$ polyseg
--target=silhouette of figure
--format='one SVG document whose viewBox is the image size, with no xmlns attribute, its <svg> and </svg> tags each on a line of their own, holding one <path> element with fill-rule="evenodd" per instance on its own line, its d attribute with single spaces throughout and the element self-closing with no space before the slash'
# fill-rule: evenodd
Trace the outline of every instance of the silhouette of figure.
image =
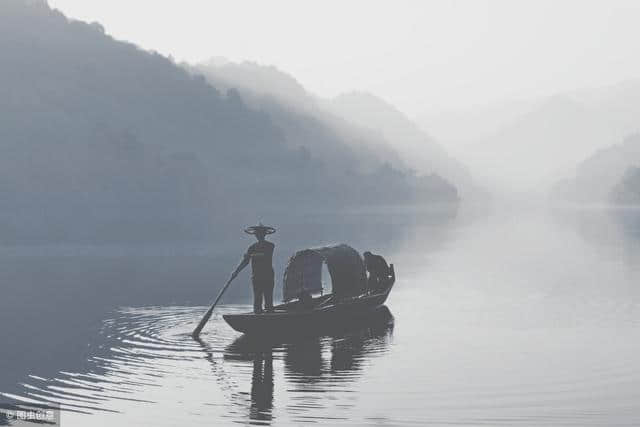
<svg viewBox="0 0 640 427">
<path fill-rule="evenodd" d="M 273 311 L 274 272 L 272 264 L 272 259 L 275 246 L 273 243 L 266 240 L 266 235 L 273 234 L 276 230 L 272 227 L 265 226 L 260 223 L 259 225 L 246 228 L 244 231 L 248 234 L 254 235 L 257 239 L 256 243 L 252 244 L 244 255 L 243 259 L 232 275 L 235 276 L 250 263 L 252 268 L 252 281 L 254 296 L 254 313 L 258 314 L 263 312 L 262 304 L 264 299 L 265 311 Z"/>
<path fill-rule="evenodd" d="M 272 420 L 274 385 L 273 355 L 274 343 L 245 336 L 241 336 L 228 346 L 225 351 L 224 360 L 232 360 L 246 362 L 252 362 L 253 366 L 250 395 L 249 418 L 257 422 L 252 422 L 248 424 L 263 424 Z M 206 359 L 211 363 L 214 373 L 218 376 L 218 380 L 226 385 L 230 384 L 224 370 L 219 369 L 217 359 L 213 354 L 218 352 L 201 340 L 197 340 L 204 350 Z M 247 393 L 233 393 L 231 398 L 238 401 L 232 402 L 245 407 L 244 397 Z M 232 388 L 238 386 L 234 381 Z"/>
<path fill-rule="evenodd" d="M 368 278 L 368 288 L 371 290 L 381 290 L 384 283 L 388 278 L 390 269 L 386 261 L 382 256 L 373 254 L 369 251 L 363 252 L 365 267 L 369 275 Z"/>
<path fill-rule="evenodd" d="M 272 351 L 259 352 L 254 356 L 251 389 L 251 398 L 250 419 L 266 421 L 271 420 L 271 411 L 273 407 L 273 395 L 274 391 L 273 370 L 273 355 Z"/>
</svg>

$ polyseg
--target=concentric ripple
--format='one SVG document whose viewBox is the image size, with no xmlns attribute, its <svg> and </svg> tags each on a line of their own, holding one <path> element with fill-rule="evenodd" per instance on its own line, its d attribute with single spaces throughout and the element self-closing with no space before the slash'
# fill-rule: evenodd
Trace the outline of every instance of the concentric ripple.
<svg viewBox="0 0 640 427">
<path fill-rule="evenodd" d="M 2 395 L 19 405 L 38 404 L 59 405 L 69 419 L 84 415 L 101 415 L 106 420 L 118 415 L 130 418 L 138 416 L 160 418 L 160 424 L 170 419 L 165 412 L 172 404 L 183 417 L 213 414 L 234 419 L 247 419 L 257 422 L 271 419 L 274 395 L 274 368 L 284 371 L 283 378 L 297 391 L 310 392 L 345 388 L 361 374 L 368 358 L 386 352 L 389 348 L 393 319 L 386 308 L 374 318 L 375 322 L 370 326 L 331 336 L 314 337 L 294 342 L 281 342 L 250 340 L 232 331 L 222 320 L 222 314 L 246 311 L 247 306 L 225 306 L 212 319 L 198 341 L 193 340 L 190 334 L 205 308 L 165 307 L 123 308 L 104 321 L 85 370 L 78 372 L 61 371 L 54 379 L 31 376 L 22 384 L 20 393 Z M 294 414 L 323 404 L 317 396 L 293 397 L 289 410 Z"/>
</svg>

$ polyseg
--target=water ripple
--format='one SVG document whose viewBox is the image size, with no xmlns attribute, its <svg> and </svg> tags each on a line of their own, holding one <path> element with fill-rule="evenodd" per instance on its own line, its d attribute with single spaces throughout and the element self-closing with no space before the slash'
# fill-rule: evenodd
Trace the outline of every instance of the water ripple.
<svg viewBox="0 0 640 427">
<path fill-rule="evenodd" d="M 327 336 L 309 338 L 292 342 L 248 339 L 235 333 L 223 323 L 221 313 L 216 314 L 197 342 L 192 339 L 189 333 L 202 314 L 203 308 L 177 307 L 122 308 L 103 322 L 86 369 L 81 372 L 60 371 L 55 378 L 44 378 L 32 375 L 21 385 L 22 391 L 16 394 L 1 394 L 17 404 L 56 404 L 69 414 L 126 413 L 145 404 L 152 410 L 178 395 L 178 403 L 191 407 L 189 414 L 223 413 L 236 421 L 248 418 L 253 424 L 272 420 L 274 392 L 274 371 L 283 371 L 283 377 L 290 385 L 281 391 L 295 394 L 286 409 L 297 416 L 311 409 L 326 406 L 325 399 L 312 395 L 337 390 L 348 391 L 348 387 L 362 375 L 368 358 L 382 356 L 390 347 L 393 318 L 386 308 L 374 316 L 372 324 Z M 224 313 L 246 312 L 247 306 L 225 306 Z M 200 394 L 185 390 L 192 387 L 208 391 Z M 186 392 L 183 401 L 179 389 Z M 216 402 L 210 402 L 210 396 L 216 397 Z"/>
</svg>

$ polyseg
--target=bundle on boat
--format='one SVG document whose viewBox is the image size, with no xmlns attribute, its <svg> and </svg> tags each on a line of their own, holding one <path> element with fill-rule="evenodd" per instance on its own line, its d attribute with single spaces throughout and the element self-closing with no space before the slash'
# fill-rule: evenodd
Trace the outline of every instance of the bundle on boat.
<svg viewBox="0 0 640 427">
<path fill-rule="evenodd" d="M 339 298 L 358 295 L 366 291 L 367 281 L 365 266 L 362 258 L 356 250 L 345 244 L 306 249 L 297 252 L 290 258 L 284 274 L 283 287 L 283 301 L 288 302 L 305 294 L 311 295 L 323 291 L 322 276 L 322 267 L 326 264 L 331 280 L 333 294 Z"/>
<path fill-rule="evenodd" d="M 285 334 L 315 331 L 336 325 L 341 325 L 372 312 L 384 304 L 395 281 L 395 271 L 391 263 L 388 273 L 381 278 L 382 286 L 378 286 L 374 289 L 369 289 L 366 269 L 362 256 L 353 248 L 345 244 L 334 245 L 300 250 L 291 257 L 285 271 L 283 281 L 283 297 L 284 303 L 275 307 L 273 312 L 224 315 L 225 321 L 236 330 L 248 334 Z M 322 272 L 325 264 L 331 279 L 331 293 L 323 295 Z M 312 297 L 315 293 L 321 296 Z"/>
</svg>

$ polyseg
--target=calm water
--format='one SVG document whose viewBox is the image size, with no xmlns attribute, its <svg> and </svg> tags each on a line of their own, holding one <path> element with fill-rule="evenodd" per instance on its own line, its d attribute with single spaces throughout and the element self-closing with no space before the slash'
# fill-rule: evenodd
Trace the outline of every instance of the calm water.
<svg viewBox="0 0 640 427">
<path fill-rule="evenodd" d="M 246 274 L 233 295 L 218 311 L 197 343 L 188 336 L 206 307 L 188 305 L 176 295 L 187 293 L 190 299 L 211 298 L 218 287 L 191 284 L 205 282 L 210 262 L 221 277 L 227 274 L 226 259 L 237 260 L 237 249 L 223 256 L 211 248 L 182 249 L 181 253 L 109 256 L 101 252 L 87 256 L 86 249 L 78 249 L 88 261 L 82 271 L 66 265 L 79 257 L 78 253 L 33 255 L 6 249 L 11 280 L 27 283 L 33 268 L 45 270 L 48 286 L 66 286 L 75 298 L 57 297 L 34 284 L 33 311 L 55 305 L 47 314 L 49 322 L 16 321 L 11 307 L 31 296 L 28 285 L 21 296 L 6 292 L 15 304 L 4 306 L 3 348 L 1 389 L 7 402 L 55 402 L 64 406 L 63 425 L 197 425 L 254 424 L 299 425 L 305 423 L 368 425 L 640 425 L 640 211 L 613 212 L 601 209 L 574 211 L 565 209 L 549 212 L 544 210 L 510 211 L 473 217 L 436 215 L 420 212 L 334 219 L 319 226 L 317 218 L 300 228 L 301 240 L 333 233 L 329 240 L 344 238 L 361 250 L 374 249 L 396 264 L 398 280 L 385 310 L 374 315 L 368 328 L 354 328 L 338 334 L 293 342 L 260 343 L 243 339 L 223 322 L 221 314 L 248 310 Z M 281 265 L 289 253 L 286 241 L 294 236 L 280 233 Z M 72 305 L 86 308 L 73 311 L 73 320 L 59 314 Z M 112 295 L 115 291 L 135 304 L 125 304 Z M 86 280 L 101 285 L 86 292 Z M 162 303 L 151 307 L 144 303 L 145 297 Z M 30 327 L 27 337 L 19 330 Z M 161 291 L 153 292 L 156 281 Z"/>
</svg>

